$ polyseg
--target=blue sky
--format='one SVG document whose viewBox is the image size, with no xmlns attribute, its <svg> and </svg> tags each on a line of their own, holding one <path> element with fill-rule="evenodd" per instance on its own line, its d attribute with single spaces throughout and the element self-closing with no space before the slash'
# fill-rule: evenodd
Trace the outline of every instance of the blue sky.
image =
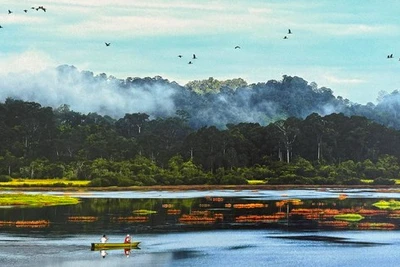
<svg viewBox="0 0 400 267">
<path fill-rule="evenodd" d="M 157 75 L 184 85 L 188 81 L 205 79 L 212 77 L 222 80 L 241 77 L 249 83 L 265 82 L 272 79 L 280 80 L 282 75 L 299 76 L 310 82 L 316 82 L 318 86 L 331 88 L 336 96 L 340 95 L 354 102 L 364 104 L 368 102 L 376 103 L 379 91 L 392 92 L 400 87 L 400 41 L 400 1 L 310 0 L 223 0 L 217 1 L 195 0 L 166 1 L 158 0 L 90 0 L 24 1 L 2 0 L 0 15 L 0 75 L 25 72 L 36 72 L 63 64 L 74 65 L 80 70 L 92 71 L 96 74 L 105 72 L 118 78 L 135 77 L 153 77 Z M 187 64 L 193 53 L 198 57 L 191 65 Z M 46 12 L 30 9 L 44 5 Z M 388 54 L 394 54 L 394 59 L 386 59 Z M 292 35 L 286 34 L 290 27 Z M 233 49 L 238 44 L 242 49 Z M 111 42 L 107 48 L 104 42 Z"/>
</svg>

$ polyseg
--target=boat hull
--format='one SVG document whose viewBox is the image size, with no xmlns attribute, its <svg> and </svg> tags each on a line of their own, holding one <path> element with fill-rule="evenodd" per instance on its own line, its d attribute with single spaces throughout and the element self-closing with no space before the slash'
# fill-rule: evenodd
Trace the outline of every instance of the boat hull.
<svg viewBox="0 0 400 267">
<path fill-rule="evenodd" d="M 137 249 L 140 243 L 141 242 L 133 242 L 129 243 L 91 243 L 91 250 L 101 250 L 118 249 Z"/>
</svg>

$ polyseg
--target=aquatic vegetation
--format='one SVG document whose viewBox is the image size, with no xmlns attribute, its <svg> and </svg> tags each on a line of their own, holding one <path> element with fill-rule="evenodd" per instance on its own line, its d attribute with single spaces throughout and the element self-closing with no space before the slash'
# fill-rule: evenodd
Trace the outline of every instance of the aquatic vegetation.
<svg viewBox="0 0 400 267">
<path fill-rule="evenodd" d="M 150 210 L 140 209 L 142 210 L 133 210 L 133 213 L 139 215 L 143 215 L 156 214 L 157 212 L 158 211 Z"/>
<path fill-rule="evenodd" d="M 124 222 L 145 222 L 149 221 L 149 218 L 146 216 L 128 216 L 126 217 L 115 217 L 111 218 L 111 221 Z"/>
<path fill-rule="evenodd" d="M 184 214 L 186 215 L 182 215 L 182 217 L 178 219 L 181 223 L 190 224 L 210 224 L 215 223 L 216 219 L 212 217 L 205 217 L 189 215 Z"/>
<path fill-rule="evenodd" d="M 181 210 L 177 209 L 168 209 L 167 212 L 168 215 L 179 215 L 181 214 Z"/>
<path fill-rule="evenodd" d="M 321 226 L 326 227 L 338 228 L 341 229 L 348 228 L 350 226 L 350 222 L 346 221 L 320 221 L 317 223 Z"/>
<path fill-rule="evenodd" d="M 380 209 L 383 209 L 396 210 L 400 209 L 400 201 L 392 200 L 387 201 L 383 200 L 381 200 L 377 202 L 372 205 Z"/>
<path fill-rule="evenodd" d="M 63 205 L 79 204 L 79 199 L 74 197 L 66 196 L 58 196 L 39 194 L 35 194 L 13 193 L 7 193 L 3 194 L 0 194 L 0 206 L 35 206 L 40 207 L 44 206 Z"/>
<path fill-rule="evenodd" d="M 357 229 L 370 230 L 391 230 L 396 228 L 396 226 L 394 224 L 390 223 L 359 223 L 357 227 L 359 228 Z"/>
<path fill-rule="evenodd" d="M 93 222 L 98 220 L 98 217 L 94 216 L 69 216 L 68 219 L 69 222 Z"/>
<path fill-rule="evenodd" d="M 233 207 L 237 209 L 250 209 L 259 208 L 263 208 L 266 206 L 262 203 L 249 203 L 247 204 L 234 204 Z"/>
<path fill-rule="evenodd" d="M 358 210 L 358 213 L 364 216 L 378 216 L 387 214 L 389 212 L 386 210 L 381 210 L 365 209 L 362 209 Z"/>
<path fill-rule="evenodd" d="M 17 221 L 0 221 L 0 227 L 7 227 L 26 228 L 44 228 L 49 226 L 50 225 L 50 221 L 46 220 L 42 220 L 24 221 L 21 220 Z"/>
<path fill-rule="evenodd" d="M 240 223 L 252 223 L 257 222 L 261 223 L 276 222 L 280 220 L 281 219 L 283 219 L 287 216 L 283 213 L 278 213 L 280 214 L 270 215 L 252 215 L 238 216 L 235 218 L 235 222 Z"/>
<path fill-rule="evenodd" d="M 351 222 L 357 222 L 365 218 L 359 214 L 355 214 L 349 213 L 347 214 L 339 214 L 334 216 L 334 219 L 339 220 L 341 220 Z"/>
</svg>

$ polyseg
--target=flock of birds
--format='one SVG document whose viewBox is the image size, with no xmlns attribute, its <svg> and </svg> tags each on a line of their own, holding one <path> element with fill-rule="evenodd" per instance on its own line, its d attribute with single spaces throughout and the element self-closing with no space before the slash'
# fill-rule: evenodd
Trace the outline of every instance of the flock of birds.
<svg viewBox="0 0 400 267">
<path fill-rule="evenodd" d="M 36 7 L 31 7 L 32 10 L 36 10 L 37 11 L 41 10 L 44 12 L 46 12 L 46 8 L 43 6 L 40 6 Z M 192 56 L 192 60 L 189 61 L 188 64 L 193 64 L 195 59 L 197 59 L 196 55 L 194 53 Z M 105 42 L 106 47 L 109 47 L 111 44 L 111 42 Z M 240 49 L 242 48 L 238 45 L 237 45 L 233 48 L 236 49 Z M 11 10 L 8 10 L 8 14 L 12 14 L 15 13 Z M 288 29 L 288 35 L 293 33 L 292 32 L 291 29 Z M 26 9 L 25 9 L 22 11 L 26 13 L 29 11 Z M 288 37 L 286 34 L 283 39 L 288 39 Z M 178 55 L 179 58 L 183 58 L 183 55 Z M 1 24 L 0 26 L 0 29 L 3 28 Z M 389 56 L 388 57 L 389 59 Z"/>
<path fill-rule="evenodd" d="M 196 55 L 194 53 L 192 56 L 192 60 L 187 63 L 189 64 L 193 64 L 194 61 L 191 61 L 197 59 Z M 233 48 L 236 49 L 240 49 L 242 48 L 238 45 L 237 45 Z M 286 34 L 292 34 L 292 33 L 291 29 L 288 29 L 288 33 Z M 288 39 L 287 35 L 285 35 L 283 39 Z M 184 57 L 182 55 L 178 55 L 179 59 L 180 58 Z"/>
<path fill-rule="evenodd" d="M 387 55 L 387 57 L 388 59 L 392 59 L 393 58 L 393 54 L 391 54 Z M 399 60 L 400 62 L 400 57 Z"/>
<path fill-rule="evenodd" d="M 31 10 L 37 10 L 35 11 L 43 10 L 41 11 L 46 12 L 47 9 L 43 6 L 40 6 L 36 7 L 31 7 Z M 15 12 L 9 9 L 8 10 L 8 14 L 10 15 L 14 13 Z M 24 9 L 23 11 L 24 13 L 28 13 L 28 9 Z M 1 26 L 0 24 L 0 29 L 3 28 L 2 24 Z"/>
<path fill-rule="evenodd" d="M 43 6 L 39 6 L 35 7 L 31 7 L 31 10 L 35 10 L 37 11 L 41 10 L 44 12 L 46 12 L 46 8 Z M 292 33 L 291 29 L 288 29 L 287 35 L 284 35 L 283 39 L 289 39 L 288 35 L 291 35 Z M 192 60 L 189 61 L 188 64 L 193 64 L 195 59 L 197 59 L 196 55 L 194 53 L 192 56 Z M 391 59 L 393 58 L 393 54 L 389 54 L 388 56 L 387 54 L 387 59 Z M 105 42 L 105 44 L 108 48 L 111 44 L 110 42 Z M 14 13 L 15 12 L 9 9 L 8 12 L 9 15 Z M 242 48 L 238 45 L 234 47 L 234 49 L 238 49 Z M 28 12 L 28 9 L 24 9 L 23 12 L 26 13 Z M 183 56 L 182 55 L 178 55 L 179 58 L 183 58 Z M 4 28 L 2 27 L 4 26 L 0 25 L 0 29 Z M 399 60 L 400 62 L 400 57 Z"/>
</svg>

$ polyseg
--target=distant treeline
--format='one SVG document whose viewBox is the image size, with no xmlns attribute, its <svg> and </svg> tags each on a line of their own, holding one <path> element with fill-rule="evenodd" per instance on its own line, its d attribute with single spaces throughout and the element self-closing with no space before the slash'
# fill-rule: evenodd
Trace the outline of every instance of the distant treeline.
<svg viewBox="0 0 400 267">
<path fill-rule="evenodd" d="M 195 129 L 189 126 L 187 114 L 181 110 L 173 117 L 152 119 L 146 113 L 132 113 L 118 119 L 93 113 L 83 114 L 70 110 L 67 104 L 55 109 L 32 102 L 26 102 L 9 98 L 0 107 L 0 180 L 6 180 L 10 177 L 19 178 L 65 178 L 91 180 L 91 185 L 96 186 L 118 185 L 122 186 L 133 185 L 223 184 L 244 184 L 250 179 L 262 180 L 275 184 L 285 183 L 296 184 L 359 184 L 363 178 L 373 180 L 377 184 L 388 184 L 393 183 L 392 179 L 399 178 L 400 132 L 359 116 L 348 117 L 343 114 L 334 114 L 323 116 L 314 113 L 302 119 L 292 117 L 262 126 L 257 123 L 227 124 L 225 130 L 212 126 Z"/>
</svg>

